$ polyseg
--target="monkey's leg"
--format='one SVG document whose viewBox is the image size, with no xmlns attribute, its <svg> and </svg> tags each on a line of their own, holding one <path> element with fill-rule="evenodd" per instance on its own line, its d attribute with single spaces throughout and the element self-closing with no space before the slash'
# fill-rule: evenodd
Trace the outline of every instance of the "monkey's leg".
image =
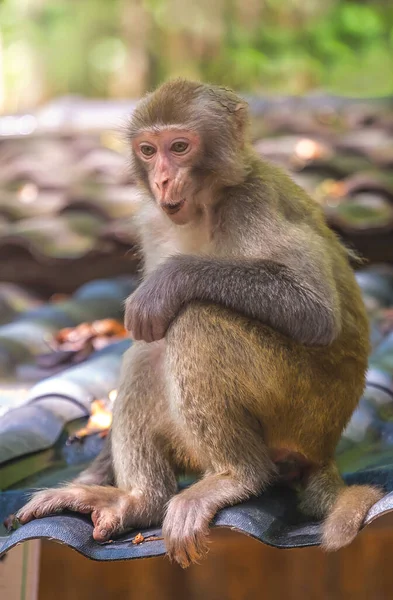
<svg viewBox="0 0 393 600">
<path fill-rule="evenodd" d="M 89 467 L 82 472 L 73 482 L 74 484 L 95 485 L 102 486 L 109 485 L 113 485 L 114 481 L 114 474 L 112 460 L 111 437 L 111 430 L 105 440 L 104 446 L 102 450 Z"/>
<path fill-rule="evenodd" d="M 111 442 L 116 488 L 82 484 L 78 482 L 62 488 L 44 490 L 35 494 L 28 504 L 20 510 L 17 516 L 22 524 L 36 518 L 47 516 L 66 509 L 91 515 L 95 527 L 93 535 L 96 540 L 103 541 L 134 527 L 143 527 L 162 521 L 165 505 L 177 489 L 176 479 L 168 455 L 165 434 L 169 428 L 161 369 L 162 343 L 150 344 L 140 343 L 133 346 L 124 357 L 118 396 L 115 403 Z"/>
<path fill-rule="evenodd" d="M 259 493 L 269 484 L 276 473 L 276 468 L 269 456 L 263 437 L 262 425 L 252 413 L 252 406 L 257 401 L 247 369 L 251 365 L 248 354 L 255 352 L 247 334 L 235 320 L 220 308 L 190 305 L 176 321 L 167 334 L 167 350 L 168 398 L 179 429 L 183 434 L 183 441 L 190 453 L 198 456 L 205 474 L 202 479 L 170 500 L 163 526 L 163 532 L 169 557 L 184 567 L 197 560 L 206 553 L 209 523 L 220 508 L 237 503 Z M 258 392 L 263 393 L 262 384 Z M 248 343 L 248 350 L 243 344 Z"/>
<path fill-rule="evenodd" d="M 123 362 L 121 384 L 114 408 L 112 430 L 112 456 L 115 475 L 115 482 L 118 487 L 125 490 L 132 490 L 133 495 L 137 497 L 142 521 L 145 526 L 162 521 L 166 503 L 177 492 L 177 483 L 172 462 L 173 436 L 172 420 L 170 415 L 164 382 L 164 360 L 165 340 L 151 344 L 137 343 L 127 352 Z"/>
</svg>

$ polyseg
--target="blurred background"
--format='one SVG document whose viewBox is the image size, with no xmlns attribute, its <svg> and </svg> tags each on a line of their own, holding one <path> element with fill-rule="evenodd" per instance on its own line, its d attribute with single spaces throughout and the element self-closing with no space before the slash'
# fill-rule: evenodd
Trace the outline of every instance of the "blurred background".
<svg viewBox="0 0 393 600">
<path fill-rule="evenodd" d="M 282 552 L 234 531 L 215 530 L 209 560 L 184 572 L 162 558 L 140 561 L 96 563 L 52 541 L 34 541 L 9 549 L 24 529 L 9 534 L 1 522 L 23 504 L 28 491 L 73 479 L 98 454 L 110 426 L 123 352 L 131 344 L 123 325 L 123 301 L 137 286 L 139 262 L 132 219 L 138 190 L 128 171 L 124 128 L 138 98 L 169 77 L 181 76 L 233 87 L 249 100 L 252 118 L 252 140 L 259 155 L 282 166 L 323 208 L 330 225 L 345 243 L 366 259 L 356 274 L 371 322 L 372 352 L 364 395 L 336 450 L 339 468 L 349 483 L 371 480 L 384 486 L 393 504 L 393 0 L 0 0 L 0 554 L 0 596 L 6 600 L 98 600 L 107 598 L 161 600 L 249 600 L 256 598 L 363 600 L 392 598 L 393 573 L 388 560 L 392 542 L 392 519 L 379 518 L 350 547 L 330 556 L 314 548 Z M 61 521 L 51 521 L 44 532 L 36 522 L 38 535 L 57 539 L 71 531 L 71 546 L 88 555 L 115 550 L 130 556 L 165 552 L 161 540 L 150 540 L 149 548 L 132 545 L 134 533 L 108 550 L 91 543 L 90 529 L 83 540 L 72 536 L 73 527 Z M 257 516 L 266 541 L 282 530 L 284 542 L 297 545 L 302 521 L 294 501 L 279 490 L 277 498 L 284 504 L 283 518 L 261 512 Z M 311 542 L 318 541 L 318 526 L 311 524 Z"/>
<path fill-rule="evenodd" d="M 393 90 L 393 3 L 388 0 L 175 0 L 0 0 L 0 112 L 15 112 L 36 106 L 55 96 L 77 94 L 90 97 L 135 98 L 170 76 L 186 76 L 232 86 L 242 91 L 260 94 L 301 94 L 315 90 L 352 96 L 372 96 L 389 95 Z"/>
</svg>

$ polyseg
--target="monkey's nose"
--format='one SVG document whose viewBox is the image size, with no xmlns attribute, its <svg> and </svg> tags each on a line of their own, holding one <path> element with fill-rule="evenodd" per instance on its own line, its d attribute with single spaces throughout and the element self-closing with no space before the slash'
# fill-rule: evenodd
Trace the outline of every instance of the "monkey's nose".
<svg viewBox="0 0 393 600">
<path fill-rule="evenodd" d="M 160 191 L 165 191 L 168 186 L 169 182 L 169 178 L 164 178 L 164 179 L 160 181 L 155 181 L 156 185 Z"/>
</svg>

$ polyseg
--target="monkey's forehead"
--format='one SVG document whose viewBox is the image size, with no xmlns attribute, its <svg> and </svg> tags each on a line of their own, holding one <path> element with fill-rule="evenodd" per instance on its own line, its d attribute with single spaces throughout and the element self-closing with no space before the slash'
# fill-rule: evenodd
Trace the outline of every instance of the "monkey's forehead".
<svg viewBox="0 0 393 600">
<path fill-rule="evenodd" d="M 188 123 L 176 123 L 172 124 L 159 121 L 155 123 L 150 125 L 143 126 L 134 134 L 137 135 L 147 133 L 155 135 L 158 135 L 163 132 L 177 132 L 181 133 L 190 132 L 196 134 L 197 132 L 196 127 Z"/>
<path fill-rule="evenodd" d="M 232 92 L 222 88 L 200 84 L 189 83 L 185 81 L 178 81 L 165 84 L 140 100 L 132 116 L 129 129 L 130 136 L 134 137 L 140 130 L 154 130 L 158 127 L 169 126 L 176 128 L 185 126 L 195 131 L 202 131 L 221 126 L 231 126 L 232 118 L 241 108 L 247 109 L 247 104 Z"/>
</svg>

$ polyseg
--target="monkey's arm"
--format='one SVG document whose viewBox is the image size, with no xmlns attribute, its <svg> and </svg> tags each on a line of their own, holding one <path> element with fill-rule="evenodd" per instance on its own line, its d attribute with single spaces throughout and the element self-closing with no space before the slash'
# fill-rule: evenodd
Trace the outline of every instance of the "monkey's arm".
<svg viewBox="0 0 393 600">
<path fill-rule="evenodd" d="M 305 345 L 328 345 L 337 337 L 341 326 L 340 313 L 336 290 L 330 281 L 325 282 L 323 269 L 318 273 L 314 264 L 307 275 L 307 259 L 303 260 L 301 270 L 272 260 L 248 259 L 233 260 L 184 255 L 179 255 L 170 258 L 154 272 L 128 300 L 126 306 L 126 327 L 131 331 L 134 338 L 151 342 L 162 338 L 170 324 L 184 305 L 192 301 L 204 301 L 222 305 L 247 317 L 258 320 Z"/>
</svg>

